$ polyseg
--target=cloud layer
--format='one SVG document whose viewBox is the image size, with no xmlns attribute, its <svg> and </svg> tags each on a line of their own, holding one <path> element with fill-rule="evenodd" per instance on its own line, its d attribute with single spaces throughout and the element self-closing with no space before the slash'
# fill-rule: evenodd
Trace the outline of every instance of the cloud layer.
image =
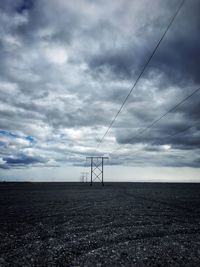
<svg viewBox="0 0 200 267">
<path fill-rule="evenodd" d="M 61 0 L 15 0 L 1 0 L 0 5 L 0 145 L 0 168 L 6 169 L 39 166 L 59 166 L 63 164 L 81 165 L 86 155 L 97 153 L 108 154 L 117 148 L 109 164 L 119 164 L 169 166 L 183 166 L 200 167 L 200 123 L 198 124 L 200 112 L 200 96 L 199 92 L 160 122 L 152 129 L 130 141 L 137 131 L 146 127 L 187 95 L 200 86 L 200 40 L 199 36 L 200 24 L 199 10 L 200 4 L 198 0 L 187 1 L 178 16 L 116 122 L 99 149 L 95 150 L 97 144 L 128 93 L 143 65 L 158 41 L 181 1 L 168 1 L 154 0 L 151 6 L 147 0 L 134 1 L 122 0 L 111 2 L 104 0 L 92 2 L 88 0 L 67 1 Z M 181 135 L 176 133 L 182 131 Z"/>
</svg>

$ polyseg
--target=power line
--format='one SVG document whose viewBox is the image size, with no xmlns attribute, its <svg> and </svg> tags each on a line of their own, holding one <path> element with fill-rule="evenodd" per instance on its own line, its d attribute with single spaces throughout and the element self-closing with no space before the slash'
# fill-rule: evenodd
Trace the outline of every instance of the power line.
<svg viewBox="0 0 200 267">
<path fill-rule="evenodd" d="M 181 130 L 176 132 L 177 133 L 172 134 L 167 137 L 168 139 L 177 135 L 179 135 L 183 134 L 190 129 L 197 126 L 200 126 L 200 121 L 198 121 L 192 125 L 190 125 L 190 126 L 185 128 Z M 130 155 L 133 156 L 134 156 L 141 152 L 142 151 L 138 151 L 136 152 Z M 119 156 L 118 158 L 120 158 Z"/>
<path fill-rule="evenodd" d="M 121 107 L 119 109 L 113 119 L 110 123 L 106 131 L 103 136 L 100 140 L 97 145 L 97 149 L 103 141 L 105 137 L 108 133 L 116 120 L 118 116 L 122 110 L 125 104 L 133 91 L 137 84 L 140 79 L 145 71 L 151 60 L 155 54 L 162 41 L 170 28 L 172 24 L 182 7 L 185 2 L 185 0 L 183 0 L 179 6 L 175 13 L 171 19 L 168 25 L 160 39 L 149 57 L 143 66 L 139 75 L 135 81 L 131 89 L 126 97 L 122 103 Z"/>
<path fill-rule="evenodd" d="M 179 106 L 185 102 L 200 90 L 200 88 L 197 88 L 197 89 L 193 91 L 190 95 L 187 96 L 178 103 L 173 107 L 171 108 L 166 112 L 158 118 L 152 122 L 152 123 L 142 130 L 139 130 L 129 141 L 129 143 L 134 140 L 135 136 L 136 138 L 137 136 L 142 134 L 153 127 L 155 125 L 161 120 L 165 117 L 170 113 L 173 111 L 175 111 Z M 111 154 L 112 154 L 118 150 L 120 149 L 120 147 L 111 152 Z"/>
<path fill-rule="evenodd" d="M 174 134 L 173 134 L 168 137 L 174 137 L 175 136 L 183 133 L 196 126 L 200 125 L 200 124 L 199 120 L 198 122 L 194 124 L 179 131 Z"/>
</svg>

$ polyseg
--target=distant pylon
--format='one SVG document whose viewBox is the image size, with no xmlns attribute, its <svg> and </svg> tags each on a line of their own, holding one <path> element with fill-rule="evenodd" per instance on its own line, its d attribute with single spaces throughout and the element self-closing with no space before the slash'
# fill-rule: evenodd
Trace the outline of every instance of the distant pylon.
<svg viewBox="0 0 200 267">
<path fill-rule="evenodd" d="M 84 182 L 84 175 L 81 171 L 80 180 L 80 182 Z"/>
<path fill-rule="evenodd" d="M 91 166 L 91 176 L 90 185 L 91 187 L 93 183 L 97 178 L 102 184 L 103 187 L 104 185 L 104 160 L 109 158 L 107 157 L 87 157 L 86 160 L 90 160 Z"/>
<path fill-rule="evenodd" d="M 88 182 L 88 178 L 89 172 L 85 172 L 85 182 L 87 183 Z"/>
<path fill-rule="evenodd" d="M 86 182 L 87 183 L 88 178 L 88 174 L 90 173 L 87 172 L 81 172 L 80 178 L 80 182 Z"/>
</svg>

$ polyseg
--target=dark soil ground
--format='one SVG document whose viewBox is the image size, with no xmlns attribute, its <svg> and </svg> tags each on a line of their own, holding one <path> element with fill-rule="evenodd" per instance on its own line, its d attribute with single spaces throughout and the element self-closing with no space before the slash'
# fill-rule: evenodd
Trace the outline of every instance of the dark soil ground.
<svg viewBox="0 0 200 267">
<path fill-rule="evenodd" d="M 0 183 L 0 266 L 136 266 L 200 266 L 200 184 L 119 183 L 107 183 L 103 188 L 99 183 L 91 188 L 89 184 L 69 183 Z"/>
</svg>

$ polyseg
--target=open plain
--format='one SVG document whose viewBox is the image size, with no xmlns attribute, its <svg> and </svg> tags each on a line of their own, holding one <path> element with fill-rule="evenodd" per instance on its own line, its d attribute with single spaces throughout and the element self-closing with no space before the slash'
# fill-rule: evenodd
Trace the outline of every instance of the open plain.
<svg viewBox="0 0 200 267">
<path fill-rule="evenodd" d="M 105 183 L 104 187 L 97 183 L 92 187 L 85 183 L 0 183 L 0 266 L 200 266 L 200 184 L 128 183 Z"/>
</svg>

